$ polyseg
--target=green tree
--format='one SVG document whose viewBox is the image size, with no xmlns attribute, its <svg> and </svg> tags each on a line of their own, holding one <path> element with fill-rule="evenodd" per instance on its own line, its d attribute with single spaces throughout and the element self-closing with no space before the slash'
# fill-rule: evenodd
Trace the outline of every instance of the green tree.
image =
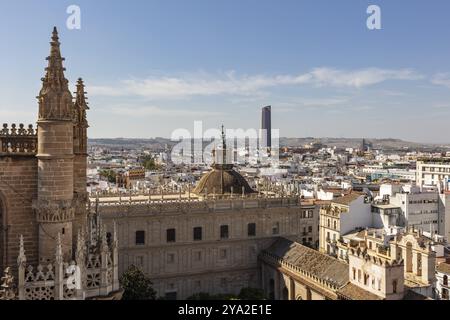
<svg viewBox="0 0 450 320">
<path fill-rule="evenodd" d="M 108 170 L 101 170 L 99 174 L 103 177 L 107 179 L 109 183 L 115 183 L 116 181 L 116 177 L 117 175 L 115 171 L 110 169 Z"/>
<path fill-rule="evenodd" d="M 156 291 L 152 287 L 153 284 L 148 276 L 145 275 L 140 269 L 133 265 L 131 265 L 127 271 L 121 276 L 120 281 L 121 285 L 124 290 L 122 300 L 156 300 Z"/>
<path fill-rule="evenodd" d="M 150 155 L 145 155 L 141 160 L 141 162 L 143 166 L 146 170 L 155 170 L 159 169 L 159 167 L 156 163 L 154 158 Z"/>
</svg>

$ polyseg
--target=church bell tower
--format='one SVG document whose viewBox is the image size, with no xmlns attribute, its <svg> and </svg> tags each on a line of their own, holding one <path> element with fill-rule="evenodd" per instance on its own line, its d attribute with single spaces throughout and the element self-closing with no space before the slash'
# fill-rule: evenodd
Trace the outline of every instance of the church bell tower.
<svg viewBox="0 0 450 320">
<path fill-rule="evenodd" d="M 61 55 L 58 33 L 55 26 L 52 34 L 50 55 L 47 59 L 48 63 L 45 76 L 42 80 L 42 88 L 38 96 L 39 112 L 37 124 L 38 128 L 38 193 L 37 200 L 33 203 L 39 228 L 39 262 L 48 262 L 53 261 L 55 254 L 55 244 L 59 235 L 61 240 L 63 259 L 72 259 L 72 224 L 75 217 L 74 198 L 74 105 L 72 96 L 68 86 L 68 81 L 64 75 L 63 59 Z"/>
</svg>

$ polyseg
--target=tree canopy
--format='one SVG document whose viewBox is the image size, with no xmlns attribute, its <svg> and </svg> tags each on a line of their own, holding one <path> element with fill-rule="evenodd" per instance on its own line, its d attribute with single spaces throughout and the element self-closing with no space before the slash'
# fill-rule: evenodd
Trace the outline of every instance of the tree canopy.
<svg viewBox="0 0 450 320">
<path fill-rule="evenodd" d="M 131 265 L 129 269 L 121 276 L 120 281 L 121 285 L 124 290 L 122 300 L 156 300 L 156 291 L 152 287 L 153 284 L 148 276 L 145 275 L 140 269 L 133 265 Z"/>
</svg>

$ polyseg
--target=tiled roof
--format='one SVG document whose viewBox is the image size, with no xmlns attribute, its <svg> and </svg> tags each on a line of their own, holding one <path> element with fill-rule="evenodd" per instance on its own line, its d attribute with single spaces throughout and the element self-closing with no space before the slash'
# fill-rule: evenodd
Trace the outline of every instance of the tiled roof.
<svg viewBox="0 0 450 320">
<path fill-rule="evenodd" d="M 450 264 L 448 263 L 443 263 L 445 262 L 441 263 L 436 267 L 436 269 L 439 273 L 440 272 L 448 274 L 450 274 Z"/>
<path fill-rule="evenodd" d="M 432 300 L 431 298 L 427 297 L 413 291 L 414 290 L 407 289 L 407 291 L 403 299 L 404 300 Z"/>
<path fill-rule="evenodd" d="M 337 293 L 347 299 L 354 300 L 383 300 L 383 298 L 376 295 L 368 291 L 363 289 L 352 283 L 348 283 L 348 284 L 343 287 L 344 288 L 339 289 Z"/>
<path fill-rule="evenodd" d="M 339 287 L 345 285 L 349 279 L 348 265 L 334 258 L 302 245 L 284 238 L 278 238 L 275 243 L 266 250 L 267 252 L 280 258 L 284 261 L 316 276 L 322 279 L 336 283 Z"/>
<path fill-rule="evenodd" d="M 352 202 L 359 198 L 359 197 L 363 195 L 363 194 L 355 192 L 352 192 L 352 193 L 332 200 L 332 203 L 335 203 L 344 205 L 348 205 Z"/>
</svg>

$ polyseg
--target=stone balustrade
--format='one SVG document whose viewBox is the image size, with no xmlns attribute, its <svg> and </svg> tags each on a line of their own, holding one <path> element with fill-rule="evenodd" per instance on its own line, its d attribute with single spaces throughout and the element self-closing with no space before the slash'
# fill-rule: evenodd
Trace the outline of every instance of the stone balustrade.
<svg viewBox="0 0 450 320">
<path fill-rule="evenodd" d="M 26 129 L 23 123 L 18 125 L 12 123 L 10 128 L 7 123 L 2 125 L 4 126 L 0 130 L 0 155 L 35 155 L 37 151 L 37 129 L 34 129 L 31 123 Z"/>
</svg>

